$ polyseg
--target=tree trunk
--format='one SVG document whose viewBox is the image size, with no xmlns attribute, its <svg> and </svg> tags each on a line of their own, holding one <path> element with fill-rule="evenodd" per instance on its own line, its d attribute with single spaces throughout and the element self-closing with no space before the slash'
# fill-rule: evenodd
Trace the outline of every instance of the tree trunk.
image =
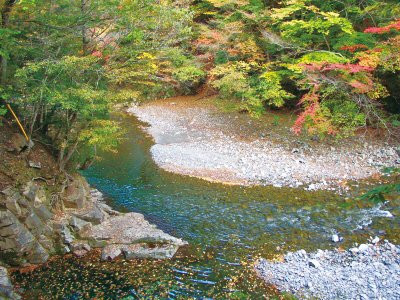
<svg viewBox="0 0 400 300">
<path fill-rule="evenodd" d="M 81 30 L 82 40 L 82 47 L 83 55 L 86 55 L 87 53 L 87 47 L 88 43 L 87 34 L 87 30 L 85 22 L 83 22 Z M 82 18 L 85 18 L 86 10 L 86 1 L 89 1 L 87 0 L 81 0 L 81 10 Z"/>
<path fill-rule="evenodd" d="M 3 28 L 7 28 L 9 23 L 9 16 L 13 7 L 17 0 L 7 0 L 5 1 L 4 2 L 3 7 L 1 11 L 1 27 Z M 7 67 L 8 61 L 6 57 L 4 56 L 0 56 L 0 61 L 1 71 L 0 82 L 3 86 L 6 82 L 7 78 Z"/>
<path fill-rule="evenodd" d="M 59 167 L 60 171 L 64 171 L 67 164 L 76 150 L 79 142 L 79 140 L 76 140 L 75 142 L 69 149 L 66 156 L 64 158 L 64 153 L 65 149 L 62 149 L 59 158 Z"/>
</svg>

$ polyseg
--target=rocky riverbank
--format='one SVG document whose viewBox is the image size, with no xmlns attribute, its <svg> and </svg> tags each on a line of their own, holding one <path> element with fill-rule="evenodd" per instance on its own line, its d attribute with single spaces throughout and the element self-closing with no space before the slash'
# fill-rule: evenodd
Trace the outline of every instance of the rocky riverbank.
<svg viewBox="0 0 400 300">
<path fill-rule="evenodd" d="M 18 295 L 14 294 L 6 268 L 12 267 L 16 270 L 20 267 L 29 267 L 33 265 L 45 263 L 53 255 L 71 253 L 78 257 L 84 256 L 93 248 L 102 248 L 101 258 L 108 261 L 120 256 L 126 259 L 145 258 L 154 258 L 158 259 L 171 258 L 180 247 L 187 243 L 165 233 L 148 222 L 143 215 L 136 213 L 121 213 L 114 210 L 106 204 L 101 193 L 97 190 L 91 188 L 83 177 L 78 174 L 62 176 L 57 170 L 54 158 L 46 148 L 38 143 L 28 150 L 25 139 L 11 128 L 4 125 L 0 137 L 0 220 L 0 299 L 6 298 L 17 299 Z"/>
<path fill-rule="evenodd" d="M 255 184 L 296 187 L 301 187 L 308 190 L 326 189 L 330 190 L 345 189 L 346 182 L 370 177 L 379 174 L 382 167 L 400 164 L 399 149 L 383 141 L 377 142 L 364 136 L 334 144 L 298 138 L 290 132 L 290 124 L 272 124 L 263 119 L 255 120 L 237 113 L 224 113 L 211 104 L 209 99 L 196 100 L 193 96 L 148 103 L 140 106 L 133 106 L 127 111 L 150 125 L 147 130 L 155 140 L 151 153 L 156 163 L 165 170 L 220 182 L 238 184 Z"/>
<path fill-rule="evenodd" d="M 281 291 L 286 291 L 302 299 L 400 299 L 400 247 L 392 244 L 387 241 L 380 243 L 378 238 L 374 238 L 371 244 L 362 244 L 346 251 L 342 250 L 321 250 L 311 253 L 307 253 L 303 250 L 287 253 L 282 262 L 269 261 L 262 259 L 257 263 L 255 268 L 259 276 L 269 284 L 276 286 Z"/>
</svg>

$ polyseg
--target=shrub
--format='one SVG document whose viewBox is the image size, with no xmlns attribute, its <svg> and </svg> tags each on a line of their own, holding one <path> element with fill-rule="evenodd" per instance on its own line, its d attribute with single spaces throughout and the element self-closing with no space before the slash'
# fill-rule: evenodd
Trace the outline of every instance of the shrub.
<svg viewBox="0 0 400 300">
<path fill-rule="evenodd" d="M 228 98 L 230 97 L 238 99 L 242 99 L 247 91 L 251 88 L 248 81 L 247 71 L 250 69 L 247 63 L 241 62 L 239 63 L 230 63 L 218 66 L 211 71 L 211 76 L 213 77 L 212 86 L 220 91 L 220 95 L 224 98 Z"/>
<path fill-rule="evenodd" d="M 189 94 L 194 93 L 200 84 L 204 82 L 206 74 L 204 71 L 197 67 L 192 65 L 188 65 L 190 66 L 184 66 L 177 69 L 173 71 L 173 75 L 174 79 L 178 81 L 182 90 L 185 94 Z"/>
</svg>

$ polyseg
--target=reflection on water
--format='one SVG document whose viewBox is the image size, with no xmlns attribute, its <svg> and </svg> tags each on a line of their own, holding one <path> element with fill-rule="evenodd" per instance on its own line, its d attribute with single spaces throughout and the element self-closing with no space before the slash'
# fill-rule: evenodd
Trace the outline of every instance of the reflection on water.
<svg viewBox="0 0 400 300">
<path fill-rule="evenodd" d="M 171 174 L 161 170 L 152 162 L 149 152 L 151 141 L 145 136 L 138 123 L 133 117 L 122 116 L 128 130 L 128 136 L 117 155 L 104 155 L 104 159 L 84 173 L 89 182 L 110 198 L 110 204 L 118 210 L 142 212 L 148 220 L 156 224 L 165 231 L 188 241 L 191 246 L 182 249 L 172 261 L 139 261 L 102 263 L 94 253 L 89 257 L 80 260 L 72 257 L 54 260 L 42 268 L 29 274 L 14 274 L 16 281 L 24 288 L 31 287 L 27 297 L 43 294 L 44 299 L 53 298 L 67 299 L 116 298 L 128 297 L 128 299 L 147 298 L 223 298 L 240 299 L 270 297 L 276 294 L 272 288 L 267 289 L 261 281 L 255 278 L 251 265 L 257 257 L 273 257 L 288 250 L 326 248 L 333 247 L 329 239 L 332 234 L 338 232 L 345 237 L 345 246 L 358 240 L 363 241 L 378 231 L 368 227 L 376 217 L 380 228 L 387 227 L 387 236 L 398 234 L 399 219 L 388 219 L 386 212 L 376 207 L 368 207 L 364 204 L 343 199 L 326 192 L 306 192 L 301 190 L 266 187 L 252 187 L 226 186 L 188 177 Z"/>
</svg>

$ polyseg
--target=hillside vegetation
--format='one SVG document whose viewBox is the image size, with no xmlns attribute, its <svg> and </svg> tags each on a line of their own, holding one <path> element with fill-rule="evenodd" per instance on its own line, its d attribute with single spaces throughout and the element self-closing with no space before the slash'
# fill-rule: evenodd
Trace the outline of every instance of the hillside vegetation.
<svg viewBox="0 0 400 300">
<path fill-rule="evenodd" d="M 1 59 L 0 114 L 7 114 L 5 103 L 10 103 L 22 120 L 30 136 L 39 134 L 48 138 L 58 156 L 59 169 L 89 166 L 100 150 L 114 151 L 123 133 L 116 122 L 109 119 L 109 113 L 117 103 L 137 102 L 176 95 L 197 93 L 204 87 L 210 88 L 232 103 L 233 107 L 254 117 L 279 109 L 293 110 L 299 116 L 292 126 L 293 135 L 303 132 L 311 135 L 345 137 L 361 128 L 374 127 L 395 135 L 400 122 L 400 96 L 398 87 L 400 83 L 400 5 L 397 1 L 363 0 L 324 1 L 320 0 L 291 0 L 281 1 L 243 0 L 203 1 L 107 0 L 93 1 L 1 0 L 0 55 Z"/>
</svg>

